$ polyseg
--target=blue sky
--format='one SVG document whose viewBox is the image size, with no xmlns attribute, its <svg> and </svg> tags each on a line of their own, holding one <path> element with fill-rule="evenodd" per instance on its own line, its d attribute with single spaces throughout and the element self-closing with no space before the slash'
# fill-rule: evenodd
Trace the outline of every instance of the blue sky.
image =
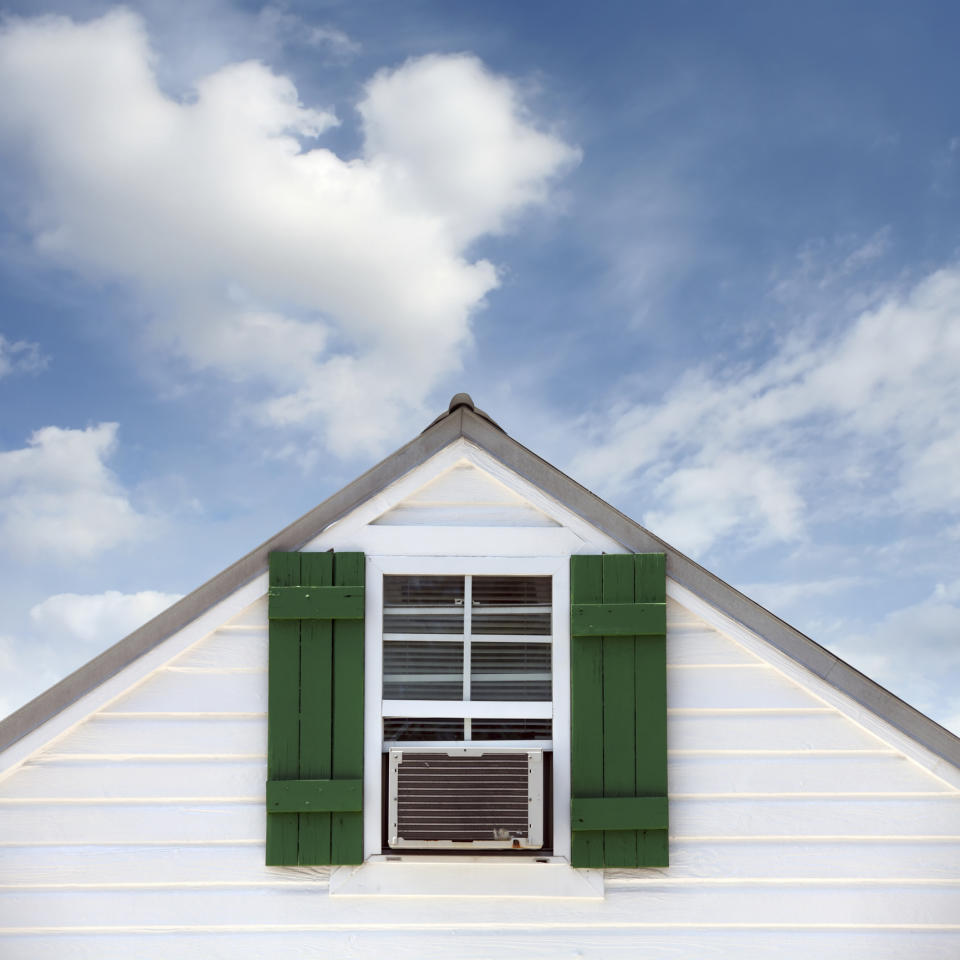
<svg viewBox="0 0 960 960">
<path fill-rule="evenodd" d="M 516 438 L 940 722 L 960 732 L 960 108 L 959 13 L 952 4 L 774 3 L 287 3 L 34 3 L 8 3 L 0 37 L 0 534 L 0 714 L 12 710 L 241 555 L 416 434 L 464 388 Z"/>
</svg>

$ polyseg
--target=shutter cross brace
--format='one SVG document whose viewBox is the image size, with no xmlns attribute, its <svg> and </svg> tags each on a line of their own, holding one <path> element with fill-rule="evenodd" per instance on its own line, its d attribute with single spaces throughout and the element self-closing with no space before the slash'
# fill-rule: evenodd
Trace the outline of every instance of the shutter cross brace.
<svg viewBox="0 0 960 960">
<path fill-rule="evenodd" d="M 666 631 L 666 604 L 655 602 L 633 603 L 574 603 L 571 607 L 571 630 L 574 637 L 649 636 L 663 636 Z"/>
<path fill-rule="evenodd" d="M 365 591 L 363 586 L 270 586 L 268 593 L 268 618 L 274 620 L 363 620 Z"/>
</svg>

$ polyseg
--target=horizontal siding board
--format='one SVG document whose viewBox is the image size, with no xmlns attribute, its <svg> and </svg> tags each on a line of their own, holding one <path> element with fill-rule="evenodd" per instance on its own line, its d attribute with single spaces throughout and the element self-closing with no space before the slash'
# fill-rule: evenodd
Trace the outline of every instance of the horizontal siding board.
<svg viewBox="0 0 960 960">
<path fill-rule="evenodd" d="M 112 761 L 60 760 L 26 765 L 14 776 L 0 784 L 0 798 L 137 798 L 156 799 L 181 797 L 230 799 L 237 798 L 263 798 L 268 769 L 265 760 L 157 760 L 149 761 Z"/>
<path fill-rule="evenodd" d="M 47 752 L 58 754 L 193 754 L 204 755 L 243 754 L 266 755 L 266 717 L 230 718 L 126 717 L 102 713 L 51 745 Z M 853 750 L 886 748 L 883 742 L 836 712 L 807 714 L 773 714 L 763 716 L 761 722 L 754 714 L 671 714 L 668 723 L 669 747 L 674 750 L 716 750 L 729 749 L 752 750 Z"/>
<path fill-rule="evenodd" d="M 228 957 L 232 960 L 261 960 L 265 957 L 317 959 L 348 956 L 357 960 L 421 960 L 425 957 L 522 957 L 531 960 L 554 960 L 573 956 L 601 960 L 684 960 L 691 957 L 735 957 L 739 960 L 810 960 L 852 960 L 862 958 L 877 960 L 956 960 L 956 933 L 908 930 L 860 931 L 721 929 L 665 929 L 618 931 L 537 928 L 532 930 L 408 931 L 371 931 L 359 938 L 354 930 L 326 930 L 315 926 L 307 932 L 249 931 L 193 934 L 150 931 L 145 934 L 51 935 L 36 937 L 10 937 L 7 941 L 17 960 L 115 960 L 171 960 L 207 960 L 211 957 Z"/>
<path fill-rule="evenodd" d="M 51 927 L 139 925 L 344 925 L 362 930 L 375 915 L 376 925 L 396 928 L 441 925 L 458 930 L 471 926 L 541 926 L 592 928 L 671 924 L 773 924 L 954 925 L 960 933 L 960 886 L 955 884 L 930 887 L 910 886 L 852 888 L 842 884 L 798 885 L 745 884 L 734 888 L 686 884 L 649 884 L 641 895 L 628 889 L 610 889 L 602 902 L 569 900 L 551 905 L 533 921 L 530 904 L 521 898 L 496 898 L 492 903 L 454 897 L 445 900 L 441 913 L 434 898 L 383 897 L 374 906 L 364 897 L 337 898 L 320 895 L 308 885 L 276 891 L 252 889 L 113 890 L 107 895 L 94 890 L 30 891 L 0 894 L 0 927 L 37 926 Z"/>
<path fill-rule="evenodd" d="M 902 756 L 883 755 L 801 756 L 759 756 L 741 755 L 669 757 L 669 781 L 671 794 L 832 793 L 953 792 L 949 786 Z"/>
<path fill-rule="evenodd" d="M 0 854 L 4 867 L 0 885 L 77 884 L 100 886 L 131 884 L 263 884 L 266 879 L 272 882 L 300 882 L 308 877 L 311 882 L 327 881 L 331 868 L 265 868 L 263 843 L 237 845 L 214 844 L 180 845 L 59 845 L 12 847 L 4 848 Z"/>
<path fill-rule="evenodd" d="M 153 842 L 181 843 L 200 842 L 238 843 L 254 841 L 264 842 L 264 803 L 204 803 L 200 802 L 166 803 L 93 803 L 45 804 L 31 801 L 0 804 L 0 843 L 83 843 L 87 844 L 140 843 L 147 837 Z"/>
<path fill-rule="evenodd" d="M 887 745 L 837 712 L 819 713 L 769 713 L 761 717 L 748 713 L 668 714 L 668 745 L 670 749 L 704 750 L 735 749 L 745 750 L 882 749 Z"/>
<path fill-rule="evenodd" d="M 128 693 L 110 705 L 110 711 L 117 712 L 189 712 L 200 710 L 208 712 L 264 713 L 267 709 L 267 673 L 235 673 L 223 672 L 201 673 L 184 673 L 171 670 L 160 670 Z"/>
<path fill-rule="evenodd" d="M 832 836 L 931 836 L 960 837 L 960 796 L 901 799 L 856 798 L 828 799 L 670 799 L 671 837 Z M 152 840 L 169 842 L 202 841 L 232 842 L 263 839 L 263 803 L 84 803 L 48 804 L 12 801 L 3 804 L 0 819 L 0 843 L 47 842 L 74 842 L 93 843 L 142 842 L 146 823 Z"/>
<path fill-rule="evenodd" d="M 155 756 L 172 755 L 198 755 L 227 757 L 232 755 L 267 757 L 267 716 L 236 718 L 114 717 L 101 713 L 49 747 L 46 755 L 94 754 Z"/>
<path fill-rule="evenodd" d="M 745 665 L 727 667 L 707 666 L 673 667 L 667 670 L 668 708 L 731 709 L 781 708 L 788 707 L 823 707 L 823 702 L 787 679 L 773 668 L 765 665 Z"/>
<path fill-rule="evenodd" d="M 760 798 L 738 799 L 710 798 L 670 798 L 671 837 L 844 836 L 939 836 L 960 837 L 960 794 L 926 798 Z"/>
<path fill-rule="evenodd" d="M 0 785 L 0 798 L 162 798 L 166 797 L 229 798 L 262 797 L 267 768 L 263 758 L 169 759 L 151 759 L 41 759 L 27 764 Z M 670 756 L 669 779 L 671 794 L 690 795 L 694 794 L 937 792 L 955 796 L 948 786 L 900 756 L 755 756 L 734 754 L 719 756 Z"/>
<path fill-rule="evenodd" d="M 261 626 L 231 630 L 219 630 L 185 650 L 181 655 L 171 662 L 170 666 L 179 668 L 224 670 L 239 669 L 266 670 L 268 662 L 268 631 L 266 622 Z"/>
<path fill-rule="evenodd" d="M 747 839 L 732 841 L 671 841 L 671 864 L 668 869 L 606 870 L 606 885 L 649 884 L 651 877 L 664 876 L 677 881 L 685 878 L 731 881 L 756 878 L 785 879 L 960 880 L 960 840 L 906 841 L 863 840 L 859 841 L 754 841 Z M 234 846 L 222 844 L 170 845 L 50 845 L 5 847 L 0 853 L 3 885 L 64 884 L 78 883 L 102 886 L 125 883 L 188 884 L 221 882 L 255 884 L 267 878 L 272 880 L 311 878 L 311 882 L 325 880 L 330 867 L 264 870 L 262 842 Z"/>
<path fill-rule="evenodd" d="M 743 647 L 715 631 L 705 627 L 689 628 L 675 628 L 668 626 L 667 641 L 666 647 L 668 664 L 724 665 L 734 663 L 760 663 L 759 659 Z"/>
<path fill-rule="evenodd" d="M 374 521 L 373 525 L 406 527 L 417 526 L 538 527 L 559 527 L 558 523 L 534 507 L 521 504 L 474 504 L 466 506 L 443 504 L 418 504 L 400 505 Z"/>
<path fill-rule="evenodd" d="M 265 594 L 249 605 L 224 624 L 224 628 L 231 629 L 252 626 L 265 626 L 267 622 L 267 599 Z"/>
<path fill-rule="evenodd" d="M 644 885 L 657 875 L 674 880 L 697 878 L 730 882 L 746 879 L 847 879 L 854 881 L 861 879 L 894 881 L 911 880 L 960 880 L 960 840 L 811 840 L 807 839 L 762 841 L 745 838 L 727 841 L 672 840 L 670 847 L 670 868 L 654 870 L 607 870 L 605 876 L 607 885 Z"/>
</svg>

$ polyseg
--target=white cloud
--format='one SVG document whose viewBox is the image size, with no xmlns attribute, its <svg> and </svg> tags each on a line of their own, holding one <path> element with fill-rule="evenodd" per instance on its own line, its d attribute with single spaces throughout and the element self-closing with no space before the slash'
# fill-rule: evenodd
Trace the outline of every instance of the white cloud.
<svg viewBox="0 0 960 960">
<path fill-rule="evenodd" d="M 322 51 L 332 58 L 345 60 L 360 52 L 361 45 L 352 39 L 343 31 L 329 24 L 313 24 L 277 4 L 269 4 L 262 8 L 256 18 L 258 27 L 285 43 L 305 45 Z"/>
<path fill-rule="evenodd" d="M 256 62 L 231 64 L 200 80 L 192 102 L 176 102 L 158 88 L 145 26 L 134 13 L 122 9 L 82 25 L 61 17 L 9 21 L 0 35 L 0 135 L 35 171 L 27 194 L 31 227 L 40 251 L 84 275 L 121 278 L 145 297 L 154 315 L 153 336 L 192 364 L 260 389 L 257 414 L 272 423 L 326 427 L 328 443 L 341 454 L 379 448 L 404 413 L 417 412 L 441 377 L 456 369 L 471 338 L 470 319 L 499 281 L 493 264 L 467 257 L 468 247 L 482 235 L 506 229 L 523 208 L 546 202 L 550 182 L 578 159 L 577 151 L 535 127 L 513 82 L 492 74 L 472 55 L 428 56 L 379 73 L 366 85 L 359 106 L 364 144 L 360 155 L 347 161 L 324 147 L 302 147 L 337 122 L 332 112 L 304 107 L 292 82 Z"/>
<path fill-rule="evenodd" d="M 40 633 L 50 640 L 76 639 L 105 649 L 180 599 L 180 595 L 149 591 L 127 594 L 111 590 L 100 594 L 88 595 L 68 593 L 51 596 L 31 609 L 30 616 Z"/>
<path fill-rule="evenodd" d="M 49 359 L 41 353 L 39 344 L 26 341 L 10 341 L 0 333 L 0 378 L 15 372 L 36 373 L 46 368 Z"/>
<path fill-rule="evenodd" d="M 806 509 L 827 491 L 833 499 L 869 486 L 872 500 L 888 513 L 960 512 L 960 287 L 960 267 L 951 267 L 931 274 L 903 292 L 891 294 L 849 322 L 842 317 L 816 340 L 791 339 L 764 363 L 714 372 L 703 370 L 689 374 L 658 404 L 623 403 L 608 414 L 583 421 L 590 439 L 572 465 L 579 478 L 611 495 L 643 492 L 646 522 L 655 530 L 674 535 L 676 546 L 699 554 L 730 533 L 749 539 L 788 541 L 803 537 Z"/>
<path fill-rule="evenodd" d="M 0 531 L 3 547 L 18 554 L 58 558 L 65 562 L 90 557 L 142 534 L 148 522 L 135 508 L 106 463 L 116 447 L 117 423 L 105 423 L 82 430 L 45 427 L 33 433 L 26 448 L 0 452 Z"/>
</svg>

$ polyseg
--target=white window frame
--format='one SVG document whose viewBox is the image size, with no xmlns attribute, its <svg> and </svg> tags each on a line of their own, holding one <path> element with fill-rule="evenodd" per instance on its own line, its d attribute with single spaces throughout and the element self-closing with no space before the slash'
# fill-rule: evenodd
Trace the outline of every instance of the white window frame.
<svg viewBox="0 0 960 960">
<path fill-rule="evenodd" d="M 383 620 L 383 575 L 451 575 L 551 576 L 552 580 L 552 702 L 535 703 L 473 702 L 465 707 L 463 701 L 402 701 L 404 715 L 511 718 L 517 716 L 553 718 L 553 859 L 570 860 L 570 778 L 569 615 L 569 556 L 542 557 L 396 556 L 368 555 L 366 559 L 364 722 L 364 861 L 380 858 L 383 845 L 381 831 L 383 723 L 384 705 L 382 698 Z M 509 742 L 500 742 L 499 747 L 509 746 Z M 395 712 L 400 707 L 386 707 Z"/>
</svg>

